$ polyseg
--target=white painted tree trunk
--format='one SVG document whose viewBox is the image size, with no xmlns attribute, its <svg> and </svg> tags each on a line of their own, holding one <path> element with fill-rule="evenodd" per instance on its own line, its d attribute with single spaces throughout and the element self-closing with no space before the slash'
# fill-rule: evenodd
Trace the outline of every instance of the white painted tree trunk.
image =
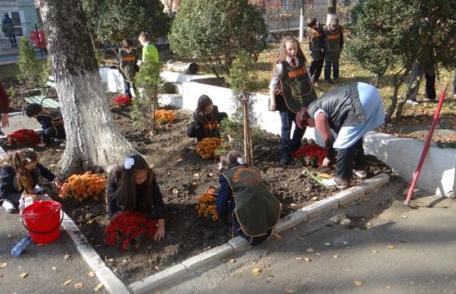
<svg viewBox="0 0 456 294">
<path fill-rule="evenodd" d="M 94 52 L 80 0 L 39 0 L 39 6 L 47 34 L 49 56 L 56 82 L 57 93 L 62 105 L 62 113 L 65 124 L 66 138 L 66 147 L 60 162 L 62 173 L 67 174 L 79 170 L 84 170 L 95 166 L 105 168 L 114 163 L 118 163 L 127 153 L 133 152 L 133 147 L 121 134 L 115 127 L 106 96 L 102 87 Z"/>
</svg>

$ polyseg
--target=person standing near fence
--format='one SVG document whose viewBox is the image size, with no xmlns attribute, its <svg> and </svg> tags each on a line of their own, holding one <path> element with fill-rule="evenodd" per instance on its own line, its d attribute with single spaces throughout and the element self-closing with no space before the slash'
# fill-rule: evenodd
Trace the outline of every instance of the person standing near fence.
<svg viewBox="0 0 456 294">
<path fill-rule="evenodd" d="M 309 47 L 310 53 L 312 60 L 310 67 L 310 73 L 312 80 L 314 84 L 318 82 L 322 71 L 324 59 L 325 51 L 325 44 L 323 28 L 322 27 L 315 17 L 313 17 L 308 19 L 307 26 L 307 33 L 309 41 Z"/>
<path fill-rule="evenodd" d="M 341 53 L 343 49 L 344 44 L 343 29 L 339 23 L 338 18 L 332 18 L 329 25 L 324 26 L 325 52 L 325 62 L 324 73 L 325 81 L 330 83 L 335 82 L 339 79 L 339 61 Z M 333 80 L 331 80 L 331 68 L 333 73 Z"/>
<path fill-rule="evenodd" d="M 16 36 L 14 30 L 14 25 L 12 20 L 6 12 L 2 20 L 2 31 L 5 37 L 9 37 L 8 38 L 11 44 L 12 48 L 17 48 L 17 43 Z"/>
</svg>

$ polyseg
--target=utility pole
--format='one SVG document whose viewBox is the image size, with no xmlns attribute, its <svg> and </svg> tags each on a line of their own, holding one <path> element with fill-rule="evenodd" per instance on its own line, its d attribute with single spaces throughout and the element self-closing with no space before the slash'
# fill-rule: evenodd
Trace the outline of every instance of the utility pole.
<svg viewBox="0 0 456 294">
<path fill-rule="evenodd" d="M 304 1 L 306 0 L 301 0 L 300 14 L 299 23 L 299 42 L 301 42 L 303 41 L 304 31 Z"/>
<path fill-rule="evenodd" d="M 330 21 L 333 17 L 337 17 L 337 0 L 328 0 L 327 3 L 328 10 L 327 14 L 326 23 L 328 25 Z"/>
</svg>

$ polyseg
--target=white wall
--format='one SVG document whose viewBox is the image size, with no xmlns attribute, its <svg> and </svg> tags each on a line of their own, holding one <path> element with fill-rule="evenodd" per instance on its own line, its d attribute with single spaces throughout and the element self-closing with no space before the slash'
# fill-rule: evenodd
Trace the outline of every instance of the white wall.
<svg viewBox="0 0 456 294">
<path fill-rule="evenodd" d="M 413 174 L 418 164 L 424 145 L 423 141 L 407 138 L 400 138 L 387 134 L 372 132 L 364 136 L 364 146 L 366 154 L 372 155 L 384 162 L 399 174 L 403 178 L 410 182 Z M 445 195 L 456 191 L 456 175 L 455 171 L 456 165 L 456 149 L 444 149 L 433 146 L 429 149 L 417 186 L 421 189 L 434 194 Z"/>
<path fill-rule="evenodd" d="M 232 97 L 233 95 L 232 91 L 227 88 L 208 85 L 196 82 L 183 82 L 183 108 L 189 110 L 193 111 L 196 109 L 198 98 L 202 95 L 208 95 L 213 100 L 214 104 L 218 106 L 219 110 L 228 113 L 228 115 L 232 115 L 235 111 Z M 254 105 L 254 114 L 257 119 L 259 127 L 274 134 L 280 134 L 280 130 L 281 126 L 280 117 L 278 112 L 272 112 L 268 111 L 268 98 L 266 95 L 256 94 L 253 98 L 255 102 Z"/>
</svg>

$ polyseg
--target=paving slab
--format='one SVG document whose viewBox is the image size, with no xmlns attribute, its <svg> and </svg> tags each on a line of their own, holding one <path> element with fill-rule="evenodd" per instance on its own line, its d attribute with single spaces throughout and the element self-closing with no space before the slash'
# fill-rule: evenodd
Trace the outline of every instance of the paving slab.
<svg viewBox="0 0 456 294">
<path fill-rule="evenodd" d="M 27 293 L 45 294 L 50 293 L 95 293 L 94 289 L 100 282 L 97 278 L 91 276 L 91 270 L 80 256 L 66 232 L 62 231 L 61 235 L 58 240 L 51 244 L 39 247 L 33 244 L 29 245 L 24 253 L 19 257 L 11 257 L 10 252 L 11 248 L 26 235 L 26 230 L 20 221 L 20 216 L 17 214 L 11 214 L 5 213 L 1 207 L 0 210 L 0 293 L 10 294 L 14 293 L 18 294 Z M 75 288 L 76 283 L 82 283 L 82 288 Z M 19 277 L 23 273 L 28 273 L 27 277 L 23 278 Z M 103 289 L 96 293 L 108 293 Z M 64 284 L 67 280 L 72 280 L 65 286 Z M 5 267 L 1 268 L 3 263 L 8 263 Z M 70 256 L 65 260 L 65 255 Z"/>
</svg>

